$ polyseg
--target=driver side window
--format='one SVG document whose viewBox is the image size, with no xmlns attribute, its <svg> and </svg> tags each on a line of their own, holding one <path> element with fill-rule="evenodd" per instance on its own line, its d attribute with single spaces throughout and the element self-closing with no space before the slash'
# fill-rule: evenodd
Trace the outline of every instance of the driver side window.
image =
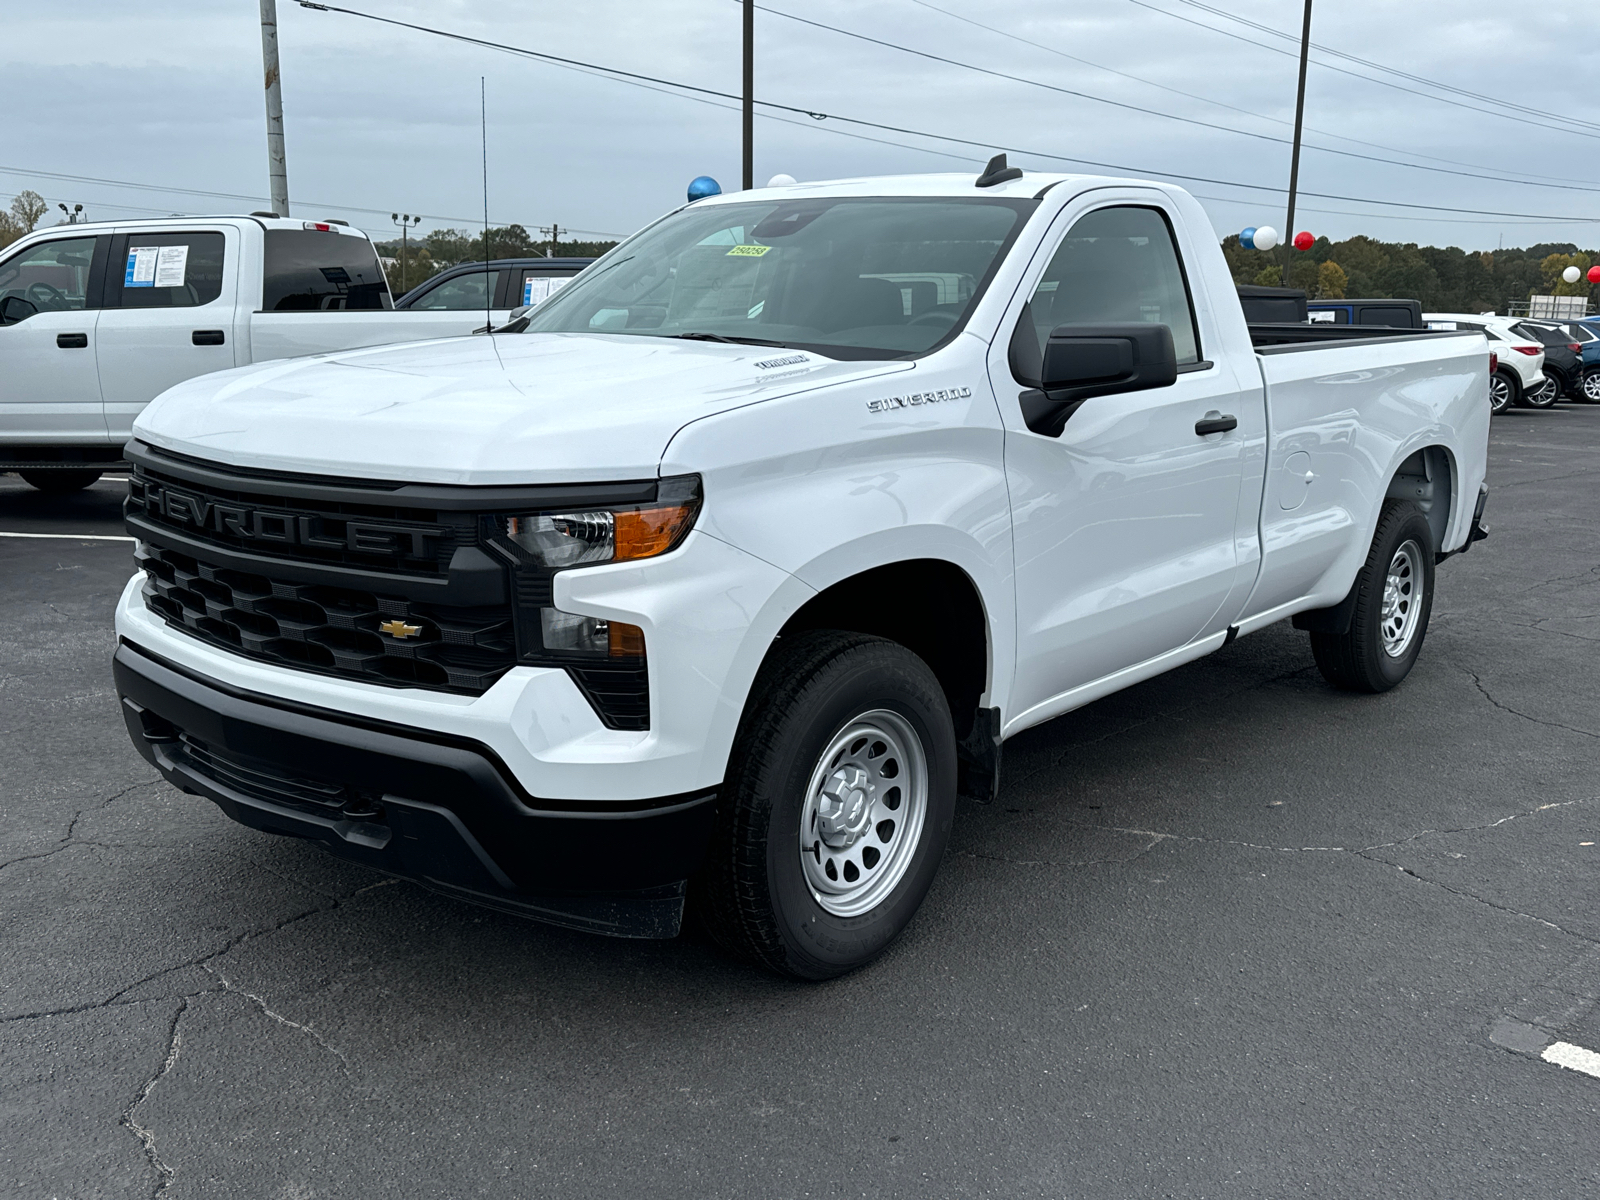
<svg viewBox="0 0 1600 1200">
<path fill-rule="evenodd" d="M 1171 229 L 1159 209 L 1136 206 L 1117 206 L 1092 211 L 1077 220 L 1061 243 L 1029 301 L 1027 316 L 1032 321 L 1040 355 L 1052 330 L 1063 324 L 1137 323 L 1166 324 L 1170 327 L 1179 366 L 1197 363 L 1200 357 L 1193 310 Z"/>
<path fill-rule="evenodd" d="M 96 239 L 90 237 L 57 239 L 36 244 L 0 264 L 0 304 L 5 306 L 13 322 L 37 312 L 82 310 L 89 307 L 87 295 Z M 13 297 L 20 299 L 25 305 L 5 304 Z"/>
</svg>

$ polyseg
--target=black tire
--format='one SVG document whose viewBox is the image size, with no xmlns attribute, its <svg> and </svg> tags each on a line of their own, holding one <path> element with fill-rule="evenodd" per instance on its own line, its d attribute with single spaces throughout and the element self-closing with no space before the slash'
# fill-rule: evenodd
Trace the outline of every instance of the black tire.
<svg viewBox="0 0 1600 1200">
<path fill-rule="evenodd" d="M 1552 407 L 1560 397 L 1561 389 L 1558 377 L 1546 369 L 1542 374 L 1541 382 L 1535 387 L 1526 390 L 1522 402 L 1525 406 L 1536 409 L 1546 409 Z"/>
<path fill-rule="evenodd" d="M 1490 402 L 1491 414 L 1497 415 L 1503 412 L 1514 403 L 1519 403 L 1521 392 L 1520 381 L 1510 371 L 1498 370 L 1490 377 Z"/>
<path fill-rule="evenodd" d="M 1344 690 L 1378 694 L 1397 685 L 1408 675 L 1420 652 L 1430 618 L 1435 576 L 1432 531 L 1424 514 L 1411 501 L 1389 501 L 1385 504 L 1367 559 L 1354 584 L 1356 600 L 1350 627 L 1346 634 L 1310 633 L 1311 645 L 1316 663 L 1327 683 Z M 1397 606 L 1395 613 L 1412 613 L 1410 630 L 1398 655 L 1386 646 L 1385 625 L 1386 586 L 1391 566 L 1409 544 L 1416 551 L 1407 564 L 1412 581 L 1408 608 Z M 1416 596 L 1416 579 L 1421 581 L 1421 597 Z M 1400 594 L 1401 605 L 1405 605 L 1403 587 Z"/>
<path fill-rule="evenodd" d="M 929 889 L 948 842 L 955 806 L 957 760 L 952 720 L 943 690 L 924 661 L 896 643 L 855 633 L 809 631 L 781 639 L 758 674 L 737 735 L 721 795 L 707 865 L 691 887 L 691 910 L 724 950 L 797 980 L 823 980 L 857 969 L 879 955 L 909 923 Z M 821 758 L 852 723 L 873 712 L 894 713 L 921 743 L 926 781 L 924 813 L 913 843 L 897 853 L 898 883 L 872 907 L 858 915 L 838 916 L 824 907 L 801 862 L 801 821 L 816 772 L 825 770 Z M 881 835 L 881 824 L 862 841 Z"/>
<path fill-rule="evenodd" d="M 23 480 L 36 489 L 51 494 L 67 494 L 81 491 L 98 481 L 103 472 L 96 470 L 53 470 L 18 472 Z"/>
</svg>

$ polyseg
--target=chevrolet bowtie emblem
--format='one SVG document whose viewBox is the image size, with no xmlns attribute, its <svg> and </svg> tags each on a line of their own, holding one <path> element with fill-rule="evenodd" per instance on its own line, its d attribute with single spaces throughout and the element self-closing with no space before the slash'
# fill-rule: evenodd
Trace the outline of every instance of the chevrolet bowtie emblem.
<svg viewBox="0 0 1600 1200">
<path fill-rule="evenodd" d="M 408 624 L 401 620 L 395 619 L 381 623 L 378 628 L 380 632 L 398 639 L 407 639 L 419 636 L 423 630 L 421 626 Z"/>
</svg>

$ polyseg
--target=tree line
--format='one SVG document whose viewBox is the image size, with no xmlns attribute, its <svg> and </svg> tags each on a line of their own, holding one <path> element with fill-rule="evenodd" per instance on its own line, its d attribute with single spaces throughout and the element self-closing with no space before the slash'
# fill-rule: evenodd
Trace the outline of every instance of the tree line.
<svg viewBox="0 0 1600 1200">
<path fill-rule="evenodd" d="M 1600 255 L 1569 243 L 1544 243 L 1528 247 L 1476 252 L 1455 248 L 1383 242 L 1360 235 L 1337 242 L 1320 237 L 1308 251 L 1292 251 L 1286 285 L 1280 251 L 1267 252 L 1242 248 L 1238 235 L 1229 235 L 1221 244 L 1235 283 L 1301 288 L 1313 299 L 1370 298 L 1404 298 L 1420 300 L 1424 312 L 1506 312 L 1510 304 L 1524 302 L 1533 294 L 1578 295 L 1600 300 L 1600 288 L 1583 278 L 1575 285 L 1560 279 L 1564 268 L 1575 265 L 1584 274 Z"/>
</svg>

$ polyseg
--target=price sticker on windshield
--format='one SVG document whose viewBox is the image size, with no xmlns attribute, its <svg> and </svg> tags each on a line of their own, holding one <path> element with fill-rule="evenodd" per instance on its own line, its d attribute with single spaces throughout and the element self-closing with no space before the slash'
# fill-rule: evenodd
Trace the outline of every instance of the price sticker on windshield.
<svg viewBox="0 0 1600 1200">
<path fill-rule="evenodd" d="M 748 244 L 741 244 L 733 247 L 728 251 L 726 256 L 747 257 L 759 258 L 767 253 L 772 247 L 766 245 Z"/>
</svg>

